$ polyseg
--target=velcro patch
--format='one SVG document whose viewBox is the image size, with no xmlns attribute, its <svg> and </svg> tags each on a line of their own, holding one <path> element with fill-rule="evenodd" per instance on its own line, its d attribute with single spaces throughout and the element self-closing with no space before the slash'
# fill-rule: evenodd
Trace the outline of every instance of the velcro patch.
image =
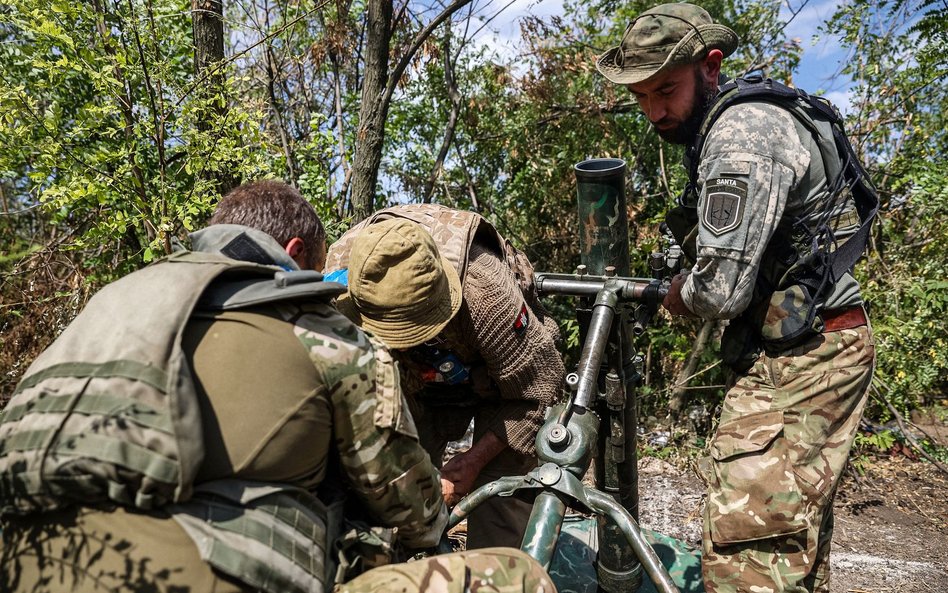
<svg viewBox="0 0 948 593">
<path fill-rule="evenodd" d="M 525 304 L 523 304 L 519 313 L 514 323 L 514 329 L 516 333 L 520 334 L 524 332 L 529 325 L 529 315 L 528 310 Z"/>
<path fill-rule="evenodd" d="M 707 198 L 702 218 L 706 228 L 715 235 L 721 235 L 738 227 L 742 221 L 747 194 L 747 182 L 738 179 L 727 177 L 713 178 L 707 182 Z"/>
<path fill-rule="evenodd" d="M 271 265 L 274 263 L 272 258 L 268 255 L 264 249 L 245 233 L 240 233 L 220 250 L 222 254 L 233 259 L 266 265 Z"/>
</svg>

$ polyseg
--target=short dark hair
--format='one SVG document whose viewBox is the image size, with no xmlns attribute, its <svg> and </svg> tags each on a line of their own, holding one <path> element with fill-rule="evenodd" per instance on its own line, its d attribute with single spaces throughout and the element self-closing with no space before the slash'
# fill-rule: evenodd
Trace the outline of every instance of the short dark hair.
<svg viewBox="0 0 948 593">
<path fill-rule="evenodd" d="M 208 224 L 235 224 L 247 226 L 267 233 L 283 246 L 296 236 L 303 239 L 305 246 L 304 259 L 309 269 L 313 267 L 326 237 L 325 230 L 313 206 L 302 196 L 298 190 L 283 182 L 274 180 L 264 180 L 244 184 L 232 190 L 222 198 Z"/>
</svg>

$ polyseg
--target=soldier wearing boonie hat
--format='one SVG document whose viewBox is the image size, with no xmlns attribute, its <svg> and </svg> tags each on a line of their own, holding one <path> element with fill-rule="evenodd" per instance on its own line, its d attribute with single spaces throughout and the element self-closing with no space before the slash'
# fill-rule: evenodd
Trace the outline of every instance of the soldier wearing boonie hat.
<svg viewBox="0 0 948 593">
<path fill-rule="evenodd" d="M 855 233 L 853 197 L 833 191 L 828 169 L 841 166 L 845 156 L 833 138 L 833 121 L 822 111 L 806 106 L 790 112 L 790 101 L 747 99 L 719 109 L 722 59 L 736 50 L 738 39 L 733 30 L 712 20 L 707 11 L 690 3 L 660 4 L 642 13 L 626 28 L 619 45 L 598 56 L 595 66 L 607 80 L 628 87 L 661 138 L 686 147 L 685 164 L 691 181 L 666 220 L 694 266 L 673 279 L 663 306 L 673 315 L 730 320 L 722 342 L 722 357 L 735 373 L 710 450 L 705 475 L 709 491 L 704 518 L 702 573 L 708 593 L 733 593 L 749 591 L 829 591 L 829 551 L 833 527 L 832 502 L 866 399 L 875 354 L 858 284 L 849 272 L 833 278 L 822 306 L 822 325 L 791 346 L 762 349 L 764 330 L 779 333 L 799 300 L 781 284 L 805 241 L 791 233 L 816 232 L 831 224 L 837 240 Z M 821 145 L 830 147 L 825 160 Z"/>
<path fill-rule="evenodd" d="M 329 249 L 326 271 L 330 278 L 347 279 L 349 290 L 337 303 L 339 310 L 384 341 L 399 359 L 403 389 L 410 398 L 422 443 L 436 464 L 440 464 L 447 442 L 461 438 L 474 418 L 474 440 L 471 449 L 454 457 L 442 467 L 442 488 L 450 505 L 475 487 L 504 475 L 521 475 L 536 467 L 534 443 L 546 408 L 559 394 L 566 372 L 555 343 L 559 335 L 555 321 L 544 312 L 532 287 L 532 265 L 479 214 L 428 204 L 395 206 L 378 212 L 340 238 Z M 531 508 L 529 504 L 514 498 L 492 498 L 478 507 L 468 519 L 468 549 L 495 546 L 519 547 Z"/>
<path fill-rule="evenodd" d="M 730 28 L 713 22 L 710 16 L 705 10 L 693 5 L 672 3 L 661 5 L 646 11 L 629 24 L 619 46 L 610 49 L 598 58 L 596 66 L 600 73 L 615 84 L 634 84 L 645 80 L 676 66 L 690 65 L 705 56 L 710 49 L 719 49 L 725 58 L 736 49 L 738 42 L 737 36 Z"/>
<path fill-rule="evenodd" d="M 353 244 L 349 259 L 349 292 L 337 299 L 337 307 L 351 319 L 383 340 L 389 348 L 404 349 L 417 346 L 435 337 L 457 313 L 462 303 L 461 284 L 457 271 L 440 254 L 430 234 L 417 224 L 404 219 L 395 219 L 387 222 L 368 226 Z"/>
</svg>

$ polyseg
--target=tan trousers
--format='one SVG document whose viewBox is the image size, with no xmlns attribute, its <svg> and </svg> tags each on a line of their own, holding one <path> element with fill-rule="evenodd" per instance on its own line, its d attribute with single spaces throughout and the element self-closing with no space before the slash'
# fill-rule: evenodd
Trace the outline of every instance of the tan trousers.
<svg viewBox="0 0 948 593">
<path fill-rule="evenodd" d="M 805 344 L 773 357 L 763 355 L 726 395 L 718 428 L 710 446 L 711 457 L 706 476 L 710 487 L 704 517 L 703 576 L 707 593 L 805 593 L 829 591 L 829 552 L 833 526 L 832 501 L 846 463 L 865 403 L 874 365 L 875 354 L 870 327 L 863 327 L 822 334 Z"/>
</svg>

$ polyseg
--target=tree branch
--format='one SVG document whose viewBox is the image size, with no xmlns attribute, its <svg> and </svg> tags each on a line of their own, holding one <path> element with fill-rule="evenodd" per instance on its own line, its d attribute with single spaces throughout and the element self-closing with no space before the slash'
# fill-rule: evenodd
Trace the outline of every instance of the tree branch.
<svg viewBox="0 0 948 593">
<path fill-rule="evenodd" d="M 914 436 L 909 433 L 899 412 L 879 391 L 875 384 L 872 384 L 870 388 L 872 390 L 874 398 L 885 406 L 893 415 L 899 427 L 901 432 L 912 447 L 927 460 L 942 472 L 948 475 L 948 468 L 943 464 L 929 454 L 917 441 Z"/>
<path fill-rule="evenodd" d="M 444 76 L 449 98 L 451 102 L 451 108 L 442 143 L 423 192 L 423 200 L 426 204 L 431 202 L 436 182 L 442 171 L 444 162 L 453 142 L 459 115 L 461 100 L 454 74 L 454 66 L 452 62 L 450 45 L 451 35 L 450 25 L 443 42 Z"/>
<path fill-rule="evenodd" d="M 401 77 L 414 57 L 416 52 L 438 26 L 447 19 L 455 12 L 470 2 L 472 0 L 454 0 L 420 32 L 416 36 L 391 73 L 386 87 L 382 96 L 382 104 L 387 106 Z"/>
</svg>

